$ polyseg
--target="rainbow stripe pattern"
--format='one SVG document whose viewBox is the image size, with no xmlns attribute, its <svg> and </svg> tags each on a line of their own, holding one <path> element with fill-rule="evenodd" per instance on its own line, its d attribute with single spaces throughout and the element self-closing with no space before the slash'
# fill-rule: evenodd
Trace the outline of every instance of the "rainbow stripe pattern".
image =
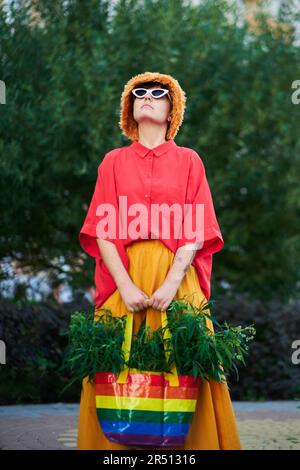
<svg viewBox="0 0 300 470">
<path fill-rule="evenodd" d="M 135 445 L 144 447 L 155 446 L 183 446 L 196 408 L 200 379 L 190 376 L 178 376 L 179 386 L 170 386 L 169 381 L 163 373 L 146 372 L 130 369 L 125 383 L 118 383 L 115 374 L 104 372 L 97 372 L 94 380 L 95 388 L 97 414 L 100 426 L 107 439 L 113 442 L 125 445 Z"/>
</svg>

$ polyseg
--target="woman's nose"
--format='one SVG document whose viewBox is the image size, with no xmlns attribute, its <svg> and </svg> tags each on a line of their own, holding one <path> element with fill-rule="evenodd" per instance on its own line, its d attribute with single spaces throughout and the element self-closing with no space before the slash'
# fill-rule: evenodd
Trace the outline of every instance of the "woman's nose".
<svg viewBox="0 0 300 470">
<path fill-rule="evenodd" d="M 149 92 L 145 95 L 146 100 L 148 97 L 152 102 L 153 96 L 152 98 L 151 92 L 147 91 Z"/>
<path fill-rule="evenodd" d="M 152 106 L 152 100 L 153 100 L 151 96 L 147 97 L 144 97 L 144 99 L 141 106 L 145 106 L 143 105 L 148 104 Z"/>
</svg>

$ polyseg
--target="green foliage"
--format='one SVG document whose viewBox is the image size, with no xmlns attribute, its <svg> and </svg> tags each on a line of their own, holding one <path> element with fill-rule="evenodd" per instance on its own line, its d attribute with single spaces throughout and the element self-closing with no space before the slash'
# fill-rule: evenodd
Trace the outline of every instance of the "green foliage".
<svg viewBox="0 0 300 470">
<path fill-rule="evenodd" d="M 234 1 L 231 7 L 226 0 L 185 1 L 121 0 L 114 2 L 99 0 L 80 1 L 40 0 L 32 2 L 9 2 L 9 8 L 0 8 L 0 79 L 6 83 L 6 105 L 1 105 L 0 128 L 0 203 L 2 235 L 0 249 L 0 257 L 10 255 L 34 269 L 51 270 L 56 277 L 61 273 L 53 260 L 62 254 L 71 267 L 67 275 L 75 285 L 91 284 L 93 277 L 93 260 L 82 253 L 77 236 L 93 192 L 98 166 L 107 151 L 130 143 L 122 135 L 118 126 L 120 97 L 125 83 L 135 74 L 148 70 L 170 73 L 178 79 L 187 95 L 187 107 L 184 122 L 176 139 L 177 144 L 195 149 L 203 158 L 225 244 L 214 267 L 213 282 L 217 298 L 222 290 L 219 280 L 228 281 L 233 293 L 248 292 L 255 297 L 288 299 L 299 294 L 300 239 L 299 230 L 300 203 L 299 182 L 300 170 L 299 107 L 291 102 L 292 84 L 300 75 L 299 51 L 294 24 L 300 15 L 295 9 L 288 12 L 280 11 L 280 20 L 290 26 L 291 33 L 275 32 L 260 18 L 261 33 L 250 31 Z M 35 22 L 32 18 L 30 3 L 34 4 Z"/>
<path fill-rule="evenodd" d="M 255 329 L 252 325 L 244 327 L 238 326 L 232 326 L 227 322 L 220 324 L 212 314 L 213 303 L 211 301 L 199 307 L 194 306 L 191 302 L 185 302 L 181 300 L 177 300 L 172 302 L 169 308 L 168 319 L 168 323 L 171 334 L 171 340 L 167 344 L 171 351 L 170 362 L 175 362 L 178 368 L 179 375 L 192 375 L 207 379 L 211 378 L 222 383 L 227 375 L 233 370 L 238 374 L 236 363 L 240 361 L 245 365 L 245 356 L 248 351 L 248 347 L 247 343 L 253 339 L 256 333 Z M 208 322 L 212 322 L 213 330 L 208 326 Z"/>
<path fill-rule="evenodd" d="M 212 308 L 211 301 L 199 307 L 180 299 L 171 303 L 167 311 L 168 325 L 162 326 L 154 332 L 143 323 L 133 341 L 129 361 L 126 362 L 122 353 L 122 344 L 124 337 L 124 323 L 126 317 L 113 317 L 110 309 L 103 309 L 107 312 L 94 318 L 90 313 L 76 312 L 72 315 L 69 330 L 70 343 L 64 366 L 70 366 L 74 375 L 74 380 L 82 379 L 87 375 L 91 381 L 97 372 L 112 372 L 117 374 L 126 366 L 143 371 L 162 372 L 170 372 L 174 362 L 179 375 L 188 375 L 208 380 L 210 378 L 223 383 L 227 374 L 233 369 L 237 371 L 236 362 L 241 361 L 245 364 L 244 358 L 248 350 L 247 343 L 254 338 L 255 330 L 254 326 L 240 327 L 232 327 L 227 322 L 221 326 L 211 314 L 205 311 Z M 208 327 L 206 318 L 219 329 L 215 333 Z M 168 328 L 171 333 L 171 338 L 167 339 L 166 332 Z M 165 356 L 167 352 L 171 353 L 169 359 Z"/>
<path fill-rule="evenodd" d="M 68 369 L 72 372 L 73 378 L 70 385 L 74 382 L 79 380 L 81 382 L 88 374 L 90 382 L 95 376 L 96 372 L 110 372 L 117 373 L 124 368 L 125 362 L 125 358 L 122 349 L 122 345 L 124 338 L 124 325 L 126 321 L 126 315 L 122 317 L 113 317 L 109 309 L 100 309 L 106 312 L 100 315 L 91 310 L 86 313 L 78 312 L 74 312 L 71 316 L 69 331 L 65 333 L 69 338 L 69 344 L 61 367 L 61 371 Z"/>
<path fill-rule="evenodd" d="M 171 366 L 167 363 L 164 351 L 168 347 L 162 335 L 162 329 L 152 331 L 150 327 L 145 325 L 145 320 L 141 325 L 139 330 L 133 339 L 130 356 L 128 363 L 129 367 L 144 371 L 160 372 L 163 371 L 171 372 Z"/>
</svg>

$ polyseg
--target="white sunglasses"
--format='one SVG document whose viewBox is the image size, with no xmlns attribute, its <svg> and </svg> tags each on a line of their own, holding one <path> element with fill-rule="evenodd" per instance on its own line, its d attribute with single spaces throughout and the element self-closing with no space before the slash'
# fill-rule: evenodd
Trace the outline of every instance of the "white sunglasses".
<svg viewBox="0 0 300 470">
<path fill-rule="evenodd" d="M 168 98 L 172 101 L 168 89 L 160 88 L 149 89 L 143 88 L 136 88 L 132 90 L 133 95 L 138 98 L 143 98 L 147 96 L 152 96 L 152 98 L 158 99 L 168 94 Z"/>
</svg>

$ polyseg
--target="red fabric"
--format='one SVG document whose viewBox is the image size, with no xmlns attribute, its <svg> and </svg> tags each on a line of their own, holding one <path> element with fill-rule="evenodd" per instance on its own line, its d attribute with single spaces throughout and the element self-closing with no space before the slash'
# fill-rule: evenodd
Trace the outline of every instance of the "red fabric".
<svg viewBox="0 0 300 470">
<path fill-rule="evenodd" d="M 174 254 L 180 246 L 196 242 L 196 235 L 190 239 L 186 236 L 183 226 L 186 216 L 184 204 L 191 204 L 193 219 L 196 214 L 196 204 L 204 204 L 203 242 L 192 263 L 196 268 L 200 286 L 207 300 L 210 298 L 210 286 L 213 253 L 220 251 L 225 246 L 214 209 L 213 202 L 202 159 L 193 149 L 177 146 L 174 140 L 169 140 L 151 150 L 135 140 L 131 145 L 115 149 L 107 153 L 98 168 L 98 175 L 93 194 L 84 222 L 79 234 L 79 241 L 83 249 L 91 256 L 95 258 L 96 265 L 95 269 L 96 307 L 100 307 L 107 298 L 114 292 L 117 287 L 102 258 L 96 238 L 105 238 L 115 244 L 127 272 L 129 265 L 126 246 L 136 240 L 159 238 Z M 174 230 L 174 216 L 170 215 L 170 233 L 163 232 L 163 219 L 160 217 L 158 224 L 151 220 L 150 204 L 171 204 L 178 203 L 182 209 L 182 216 L 181 220 L 182 232 L 177 239 Z M 127 227 L 133 228 L 132 221 L 142 214 L 138 211 L 130 216 L 128 211 L 132 204 L 142 204 L 145 211 L 144 220 L 148 225 L 136 225 L 136 233 L 127 233 Z M 116 219 L 115 233 L 113 226 L 106 225 L 108 212 L 96 213 L 98 206 L 108 202 L 115 211 Z M 125 212 L 120 205 L 119 196 L 127 196 Z M 124 239 L 121 233 L 121 229 L 125 230 Z M 109 235 L 104 236 L 103 231 Z"/>
</svg>

